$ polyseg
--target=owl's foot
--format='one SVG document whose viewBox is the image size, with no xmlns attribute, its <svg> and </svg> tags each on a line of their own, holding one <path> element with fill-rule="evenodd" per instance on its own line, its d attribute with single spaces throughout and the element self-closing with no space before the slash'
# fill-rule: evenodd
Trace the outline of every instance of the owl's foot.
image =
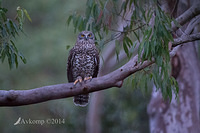
<svg viewBox="0 0 200 133">
<path fill-rule="evenodd" d="M 74 84 L 75 86 L 78 82 L 82 82 L 83 81 L 81 76 L 78 76 L 76 80 L 75 79 Z"/>
<path fill-rule="evenodd" d="M 86 77 L 85 76 L 84 81 L 92 79 L 92 76 L 88 76 L 90 77 Z"/>
</svg>

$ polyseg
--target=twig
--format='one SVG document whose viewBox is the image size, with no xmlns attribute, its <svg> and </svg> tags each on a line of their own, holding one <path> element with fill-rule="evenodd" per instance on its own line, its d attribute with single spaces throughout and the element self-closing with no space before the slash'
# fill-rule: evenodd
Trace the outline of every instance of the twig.
<svg viewBox="0 0 200 133">
<path fill-rule="evenodd" d="M 174 39 L 174 42 L 172 43 L 172 47 L 174 47 L 181 44 L 194 41 L 199 40 L 200 40 L 200 33 L 197 33 L 189 35 L 184 35 L 179 38 Z"/>
</svg>

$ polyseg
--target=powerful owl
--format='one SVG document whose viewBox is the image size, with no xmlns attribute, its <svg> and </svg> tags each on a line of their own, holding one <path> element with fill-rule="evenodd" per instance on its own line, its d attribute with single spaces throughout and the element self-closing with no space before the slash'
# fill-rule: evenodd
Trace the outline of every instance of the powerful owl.
<svg viewBox="0 0 200 133">
<path fill-rule="evenodd" d="M 87 80 L 89 80 L 94 77 L 98 77 L 97 76 L 99 69 L 99 53 L 95 45 L 95 38 L 93 33 L 89 31 L 83 31 L 79 33 L 75 46 L 70 50 L 68 59 L 67 68 L 67 73 L 68 81 L 70 82 L 74 82 L 74 85 L 80 82 Z M 82 95 L 77 95 L 76 97 L 75 95 L 73 100 L 75 105 L 80 106 L 85 106 L 88 104 L 89 98 L 89 94 L 84 94 Z"/>
</svg>

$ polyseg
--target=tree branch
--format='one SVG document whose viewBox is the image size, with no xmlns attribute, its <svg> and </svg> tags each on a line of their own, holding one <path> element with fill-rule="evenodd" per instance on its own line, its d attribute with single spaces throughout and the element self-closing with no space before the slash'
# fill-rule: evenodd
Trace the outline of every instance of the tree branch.
<svg viewBox="0 0 200 133">
<path fill-rule="evenodd" d="M 60 84 L 56 85 L 46 86 L 34 89 L 28 90 L 10 90 L 8 91 L 4 90 L 0 90 L 0 106 L 16 106 L 25 105 L 43 102 L 50 100 L 64 98 L 70 97 L 81 94 L 86 93 L 97 91 L 110 88 L 111 87 L 121 87 L 125 78 L 134 73 L 152 64 L 154 62 L 146 61 L 142 63 L 144 64 L 137 64 L 138 56 L 136 56 L 132 59 L 126 64 L 120 68 L 104 76 L 92 79 L 92 81 L 88 81 L 85 83 L 79 83 L 75 85 L 73 85 L 73 83 Z"/>
<path fill-rule="evenodd" d="M 173 41 L 172 45 L 174 47 L 181 44 L 194 41 L 199 40 L 200 40 L 200 33 L 196 33 L 194 34 L 186 35 L 182 35 L 181 37 L 174 39 L 174 43 Z"/>
<path fill-rule="evenodd" d="M 198 4 L 195 4 L 186 11 L 181 15 L 177 18 L 176 17 L 176 21 L 181 25 L 185 25 L 184 24 L 189 21 L 196 16 L 200 14 L 200 7 L 199 9 L 200 5 L 200 2 L 196 3 Z M 176 26 L 174 22 L 172 22 L 172 30 L 175 31 L 180 27 L 178 27 Z"/>
</svg>

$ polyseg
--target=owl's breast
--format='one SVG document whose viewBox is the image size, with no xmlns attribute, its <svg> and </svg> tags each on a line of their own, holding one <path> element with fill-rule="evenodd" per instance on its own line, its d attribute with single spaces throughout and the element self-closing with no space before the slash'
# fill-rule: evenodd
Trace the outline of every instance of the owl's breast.
<svg viewBox="0 0 200 133">
<path fill-rule="evenodd" d="M 84 53 L 78 53 L 80 54 L 76 54 L 74 58 L 74 64 L 75 62 L 74 67 L 81 67 L 90 66 L 90 63 L 92 65 L 93 64 L 94 56 L 92 54 Z"/>
<path fill-rule="evenodd" d="M 93 53 L 89 51 L 82 51 L 80 52 L 75 54 L 72 67 L 73 71 L 75 77 L 80 76 L 84 78 L 84 77 L 93 75 L 95 67 L 95 57 Z"/>
</svg>

